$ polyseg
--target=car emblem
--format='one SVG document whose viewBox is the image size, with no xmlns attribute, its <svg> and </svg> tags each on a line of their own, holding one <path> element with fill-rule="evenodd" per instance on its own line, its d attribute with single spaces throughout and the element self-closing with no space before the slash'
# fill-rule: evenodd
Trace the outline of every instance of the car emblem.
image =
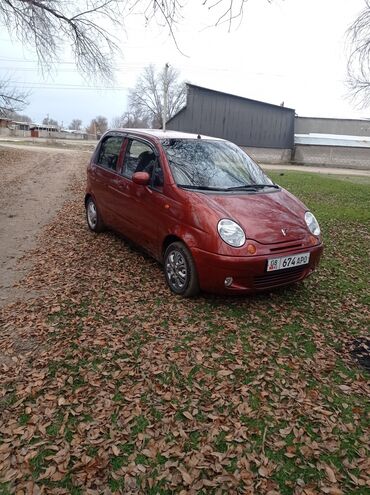
<svg viewBox="0 0 370 495">
<path fill-rule="evenodd" d="M 281 231 L 284 237 L 288 234 L 287 233 L 288 229 L 284 228 L 286 229 L 282 228 Z"/>
</svg>

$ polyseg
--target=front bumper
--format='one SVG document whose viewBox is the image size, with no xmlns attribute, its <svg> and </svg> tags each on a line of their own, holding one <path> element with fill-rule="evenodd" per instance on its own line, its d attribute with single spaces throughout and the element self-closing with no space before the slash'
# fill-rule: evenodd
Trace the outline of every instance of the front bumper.
<svg viewBox="0 0 370 495">
<path fill-rule="evenodd" d="M 262 255 L 236 257 L 230 256 L 225 256 L 207 252 L 196 248 L 191 249 L 192 254 L 197 268 L 200 287 L 204 291 L 222 294 L 229 294 L 233 293 L 238 294 L 259 292 L 291 284 L 302 280 L 310 275 L 317 268 L 324 246 L 320 244 L 309 248 L 305 247 L 288 253 L 283 250 L 278 253 Z M 274 272 L 266 272 L 267 259 L 293 254 L 297 254 L 310 251 L 310 260 L 308 264 L 283 270 L 279 270 Z M 232 276 L 233 282 L 229 287 L 225 287 L 225 279 Z"/>
</svg>

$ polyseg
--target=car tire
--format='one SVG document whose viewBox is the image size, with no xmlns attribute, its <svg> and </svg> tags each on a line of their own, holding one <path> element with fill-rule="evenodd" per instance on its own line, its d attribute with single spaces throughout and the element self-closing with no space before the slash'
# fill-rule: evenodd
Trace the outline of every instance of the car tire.
<svg viewBox="0 0 370 495">
<path fill-rule="evenodd" d="M 166 281 L 171 291 L 178 295 L 185 297 L 191 297 L 196 296 L 199 292 L 199 287 L 198 276 L 194 261 L 188 248 L 181 242 L 174 242 L 167 247 L 164 257 L 164 270 Z"/>
<path fill-rule="evenodd" d="M 86 206 L 86 218 L 89 229 L 94 232 L 98 233 L 104 231 L 104 225 L 94 199 L 90 195 L 86 201 L 85 208 Z"/>
</svg>

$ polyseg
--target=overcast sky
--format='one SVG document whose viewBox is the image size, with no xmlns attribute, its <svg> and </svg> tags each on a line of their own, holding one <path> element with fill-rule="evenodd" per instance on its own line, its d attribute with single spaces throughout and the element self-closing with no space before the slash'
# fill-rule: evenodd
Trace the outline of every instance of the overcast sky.
<svg viewBox="0 0 370 495">
<path fill-rule="evenodd" d="M 217 20 L 202 5 L 202 0 L 188 0 L 183 16 L 176 29 L 176 39 L 184 55 L 177 50 L 165 27 L 153 21 L 147 27 L 142 16 L 133 16 L 126 19 L 126 32 L 121 35 L 122 55 L 116 59 L 116 79 L 111 89 L 96 89 L 81 78 L 67 55 L 61 56 L 63 62 L 57 65 L 53 74 L 43 78 L 38 70 L 35 54 L 9 38 L 3 28 L 0 34 L 0 77 L 11 76 L 19 87 L 31 89 L 30 104 L 24 111 L 35 121 L 41 121 L 47 114 L 67 126 L 73 118 L 81 118 L 86 126 L 95 115 L 104 114 L 109 120 L 127 110 L 127 89 L 134 85 L 137 77 L 145 66 L 151 63 L 161 67 L 167 62 L 179 69 L 184 80 L 202 86 L 276 104 L 283 102 L 302 116 L 369 118 L 369 110 L 359 110 L 346 96 L 346 63 L 348 55 L 345 36 L 346 29 L 364 6 L 364 0 L 276 0 L 271 4 L 266 0 L 249 0 L 245 7 L 244 18 L 240 26 L 236 23 L 230 33 L 227 26 L 212 27 L 211 23 Z"/>
</svg>

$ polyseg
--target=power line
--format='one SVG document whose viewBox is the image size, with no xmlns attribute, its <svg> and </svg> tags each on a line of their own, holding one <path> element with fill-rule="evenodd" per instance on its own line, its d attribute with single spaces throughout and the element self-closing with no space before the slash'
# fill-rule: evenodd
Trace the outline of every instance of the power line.
<svg viewBox="0 0 370 495">
<path fill-rule="evenodd" d="M 22 63 L 30 64 L 39 65 L 39 60 L 26 59 L 5 57 L 1 56 L 0 59 L 1 62 L 5 62 Z M 124 63 L 126 62 L 116 65 L 117 68 L 131 67 L 135 68 L 139 68 L 147 66 L 148 64 L 139 63 L 133 62 L 135 63 Z M 69 65 L 76 66 L 76 63 L 72 61 L 68 61 L 58 60 L 57 64 L 53 64 L 54 67 L 60 65 Z"/>
<path fill-rule="evenodd" d="M 16 81 L 11 84 L 20 87 L 18 88 L 27 89 L 34 89 L 61 90 L 65 90 L 98 91 L 119 91 L 126 90 L 130 89 L 129 86 L 99 86 L 93 87 L 89 86 L 77 85 L 59 84 L 55 85 L 42 83 L 32 83 L 22 82 Z"/>
<path fill-rule="evenodd" d="M 189 63 L 174 63 L 173 66 L 178 68 L 183 71 L 189 71 L 212 72 L 237 74 L 241 74 L 246 76 L 259 77 L 291 78 L 292 74 L 279 74 L 264 72 L 257 72 L 245 71 L 244 67 L 232 68 L 206 66 Z M 1 62 L 7 62 L 33 64 L 38 64 L 38 60 L 15 59 L 17 58 L 0 57 L 0 69 L 5 71 L 26 72 L 41 72 L 39 68 L 35 67 L 29 67 L 9 66 L 1 67 Z M 133 73 L 148 66 L 148 64 L 130 63 L 122 63 L 113 67 L 114 72 L 124 71 Z M 75 66 L 75 62 L 67 61 L 58 61 L 58 65 L 54 66 L 50 73 L 51 74 L 66 73 L 74 73 L 78 74 L 81 72 L 76 68 L 58 67 L 61 65 Z M 342 83 L 347 81 L 341 79 L 336 79 L 336 82 Z M 44 72 L 48 75 L 48 70 Z"/>
<path fill-rule="evenodd" d="M 241 72 L 241 67 L 233 68 L 213 67 L 188 63 L 174 63 L 173 66 L 187 70 L 195 69 L 196 70 L 222 72 Z M 113 67 L 113 70 L 116 71 L 121 69 L 125 70 L 136 69 L 142 69 L 148 66 L 148 64 L 140 63 L 122 63 L 124 64 L 119 64 Z M 0 57 L 0 62 L 30 63 L 34 64 L 38 64 L 38 60 L 15 59 L 15 58 Z M 275 74 L 260 72 L 249 72 L 249 74 L 281 77 L 285 76 L 282 74 Z M 58 61 L 58 65 L 71 65 L 75 66 L 75 62 L 67 61 Z M 78 69 L 59 69 L 55 65 L 54 71 L 56 72 L 69 70 L 74 72 L 79 72 Z M 17 67 L 4 67 L 3 70 L 18 70 Z M 25 70 L 39 71 L 39 68 L 30 68 L 24 67 Z M 18 69 L 22 70 L 22 67 Z M 161 65 L 160 61 L 159 65 Z"/>
</svg>

